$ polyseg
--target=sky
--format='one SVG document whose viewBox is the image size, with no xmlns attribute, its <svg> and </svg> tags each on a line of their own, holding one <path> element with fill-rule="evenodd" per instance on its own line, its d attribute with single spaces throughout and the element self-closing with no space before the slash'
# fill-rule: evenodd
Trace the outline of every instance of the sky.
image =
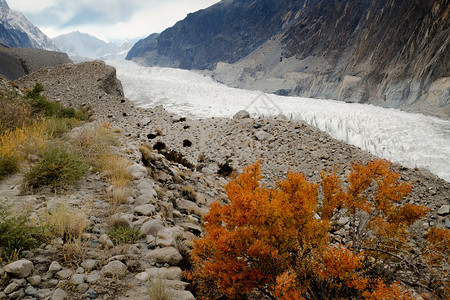
<svg viewBox="0 0 450 300">
<path fill-rule="evenodd" d="M 49 37 L 53 38 L 61 34 L 77 31 L 90 34 L 106 41 L 119 43 L 126 39 L 134 41 L 156 32 L 161 32 L 165 29 L 172 26 L 178 21 L 184 19 L 188 13 L 211 6 L 220 0 L 38 0 L 6 0 L 10 8 L 21 12 L 35 25 Z"/>
</svg>

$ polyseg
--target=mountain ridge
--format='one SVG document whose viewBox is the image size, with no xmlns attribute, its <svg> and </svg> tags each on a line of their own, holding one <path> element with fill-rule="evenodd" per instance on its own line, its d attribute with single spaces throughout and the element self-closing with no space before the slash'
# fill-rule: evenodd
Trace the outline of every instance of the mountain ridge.
<svg viewBox="0 0 450 300">
<path fill-rule="evenodd" d="M 6 1 L 7 0 L 0 0 L 0 40 L 2 44 L 9 47 L 24 48 L 34 48 L 51 51 L 60 51 L 46 35 L 34 25 L 20 12 L 10 9 Z"/>
</svg>

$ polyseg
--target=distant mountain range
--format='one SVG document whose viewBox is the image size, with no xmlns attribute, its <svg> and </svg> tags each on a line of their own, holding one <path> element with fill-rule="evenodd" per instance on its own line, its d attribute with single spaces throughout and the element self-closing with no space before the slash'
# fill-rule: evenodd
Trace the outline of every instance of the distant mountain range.
<svg viewBox="0 0 450 300">
<path fill-rule="evenodd" d="M 71 57 L 76 60 L 83 60 L 83 58 L 109 60 L 124 59 L 132 45 L 129 41 L 125 41 L 119 46 L 111 42 L 106 42 L 86 33 L 81 33 L 77 31 L 54 37 L 53 41 L 57 46 L 58 48 L 65 52 Z"/>
<path fill-rule="evenodd" d="M 149 66 L 162 66 L 206 70 L 217 80 L 237 87 L 260 90 L 285 95 L 295 95 L 374 104 L 386 107 L 396 107 L 438 115 L 448 119 L 450 114 L 450 0 L 228 0 L 223 0 L 209 8 L 190 14 L 183 20 L 159 34 L 153 34 L 137 43 L 128 53 L 127 58 Z"/>
<path fill-rule="evenodd" d="M 33 48 L 52 51 L 59 51 L 55 44 L 43 33 L 34 25 L 21 13 L 10 9 L 6 1 L 7 0 L 0 0 L 0 44 L 7 47 L 29 48 Z"/>
</svg>

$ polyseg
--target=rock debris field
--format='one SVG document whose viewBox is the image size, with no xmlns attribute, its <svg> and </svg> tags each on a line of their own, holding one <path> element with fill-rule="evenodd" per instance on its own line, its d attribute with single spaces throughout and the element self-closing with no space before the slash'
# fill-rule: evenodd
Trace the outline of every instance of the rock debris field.
<svg viewBox="0 0 450 300">
<path fill-rule="evenodd" d="M 271 186 L 289 171 L 303 172 L 310 181 L 317 182 L 322 171 L 330 171 L 336 168 L 343 180 L 353 161 L 367 161 L 374 158 L 371 154 L 339 141 L 301 121 L 294 121 L 279 117 L 252 119 L 244 112 L 238 113 L 233 119 L 217 118 L 194 120 L 169 113 L 162 107 L 144 109 L 136 107 L 124 97 L 120 83 L 115 76 L 115 69 L 99 61 L 72 65 L 63 65 L 39 71 L 18 80 L 20 88 L 33 87 L 36 81 L 45 86 L 44 96 L 74 107 L 90 107 L 93 113 L 93 121 L 82 126 L 90 126 L 94 123 L 109 123 L 118 133 L 121 144 L 117 150 L 133 162 L 128 171 L 134 176 L 127 203 L 116 206 L 110 205 L 106 196 L 111 188 L 97 173 L 90 174 L 81 183 L 65 194 L 46 193 L 33 195 L 24 195 L 19 192 L 20 175 L 11 176 L 0 182 L 0 199 L 6 199 L 18 207 L 31 208 L 35 215 L 63 200 L 68 202 L 69 207 L 85 209 L 89 225 L 83 235 L 81 255 L 67 261 L 62 239 L 56 239 L 26 254 L 23 259 L 13 262 L 0 261 L 0 299 L 149 299 L 149 288 L 159 277 L 175 299 L 195 299 L 192 288 L 181 273 L 189 267 L 188 252 L 193 240 L 204 233 L 200 220 L 208 211 L 208 205 L 214 201 L 226 202 L 224 186 L 230 178 L 217 175 L 218 171 L 225 165 L 239 173 L 245 165 L 261 160 L 265 184 Z M 408 197 L 407 201 L 428 206 L 432 210 L 426 219 L 415 225 L 419 231 L 435 225 L 449 227 L 450 184 L 424 169 L 410 169 L 394 164 L 404 180 L 413 183 L 413 191 Z M 119 220 L 139 229 L 144 236 L 134 244 L 114 245 L 107 233 L 112 219 Z M 152 149 L 152 168 L 145 168 L 139 148 L 144 144 L 179 152 L 192 164 L 191 168 L 170 161 Z M 345 222 L 338 222 L 340 226 L 345 226 Z"/>
</svg>

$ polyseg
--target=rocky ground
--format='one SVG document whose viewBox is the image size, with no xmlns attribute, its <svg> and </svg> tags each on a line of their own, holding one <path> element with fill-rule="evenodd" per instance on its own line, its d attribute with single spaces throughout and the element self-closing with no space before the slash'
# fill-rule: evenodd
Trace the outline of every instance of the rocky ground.
<svg viewBox="0 0 450 300">
<path fill-rule="evenodd" d="M 300 121 L 293 121 L 279 117 L 252 119 L 242 112 L 232 119 L 218 118 L 192 120 L 169 113 L 161 107 L 147 110 L 135 107 L 123 95 L 122 89 L 115 76 L 115 70 L 101 62 L 90 62 L 76 65 L 64 65 L 49 69 L 45 69 L 22 78 L 17 83 L 21 88 L 32 87 L 35 82 L 41 82 L 46 89 L 44 95 L 75 107 L 91 107 L 94 122 L 108 123 L 119 132 L 122 145 L 117 149 L 134 163 L 129 169 L 134 179 L 128 202 L 117 207 L 111 205 L 106 199 L 111 187 L 97 174 L 92 174 L 67 194 L 59 195 L 50 194 L 24 195 L 19 193 L 20 175 L 9 177 L 0 183 L 0 197 L 38 212 L 49 208 L 60 200 L 66 200 L 72 208 L 86 209 L 89 225 L 83 237 L 81 249 L 68 259 L 68 251 L 58 239 L 27 254 L 24 260 L 11 264 L 0 262 L 0 299 L 148 299 L 149 278 L 163 277 L 166 285 L 173 293 L 175 299 L 194 299 L 188 283 L 183 281 L 182 270 L 188 268 L 187 253 L 194 238 L 202 234 L 201 217 L 206 213 L 211 202 L 225 199 L 224 186 L 228 180 L 216 174 L 220 165 L 226 162 L 238 172 L 247 164 L 261 160 L 266 181 L 269 185 L 286 174 L 288 170 L 303 172 L 311 181 L 318 181 L 321 170 L 332 170 L 335 165 L 343 178 L 353 161 L 366 161 L 374 158 L 369 153 L 334 139 L 322 132 Z M 432 209 L 427 219 L 416 225 L 420 228 L 437 225 L 449 227 L 450 184 L 423 169 L 410 169 L 395 165 L 404 180 L 413 183 L 414 189 L 407 201 L 425 205 Z M 138 228 L 145 235 L 138 243 L 115 246 L 106 234 L 112 221 L 118 219 Z M 192 169 L 170 161 L 154 151 L 151 166 L 147 169 L 142 162 L 140 148 L 143 143 L 151 147 L 157 144 L 168 149 L 179 151 L 194 165 Z"/>
</svg>

